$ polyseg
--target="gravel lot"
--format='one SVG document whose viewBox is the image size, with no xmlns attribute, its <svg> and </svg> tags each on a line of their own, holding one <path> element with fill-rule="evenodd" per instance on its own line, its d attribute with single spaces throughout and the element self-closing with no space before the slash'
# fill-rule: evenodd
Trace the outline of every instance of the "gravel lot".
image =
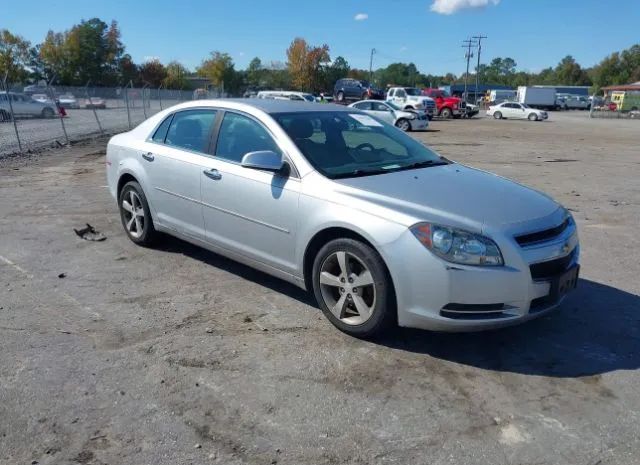
<svg viewBox="0 0 640 465">
<path fill-rule="evenodd" d="M 480 119 L 432 122 L 431 131 L 414 135 L 455 160 L 510 177 L 551 194 L 574 211 L 582 239 L 582 281 L 560 311 L 520 327 L 479 334 L 443 334 L 399 329 L 382 341 L 365 342 L 342 335 L 326 321 L 307 294 L 290 285 L 172 238 L 154 250 L 137 247 L 126 238 L 104 180 L 104 141 L 44 153 L 39 157 L 0 160 L 0 462 L 10 464 L 388 464 L 638 465 L 640 458 L 640 237 L 639 126 L 637 121 L 589 120 L 584 113 L 553 113 L 548 123 Z M 105 242 L 86 242 L 72 231 L 88 222 L 108 236 Z"/>
</svg>

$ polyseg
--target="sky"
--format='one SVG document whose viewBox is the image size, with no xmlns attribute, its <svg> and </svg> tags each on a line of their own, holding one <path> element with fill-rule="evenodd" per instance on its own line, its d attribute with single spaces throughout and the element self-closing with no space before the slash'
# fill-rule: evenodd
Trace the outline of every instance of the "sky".
<svg viewBox="0 0 640 465">
<path fill-rule="evenodd" d="M 113 19 L 118 20 L 126 50 L 137 63 L 156 57 L 165 62 L 176 60 L 193 69 L 213 50 L 230 53 L 238 69 L 242 69 L 257 55 L 263 62 L 286 61 L 286 49 L 295 37 L 303 37 L 312 45 L 329 44 L 331 57 L 343 56 L 353 68 L 368 69 L 371 49 L 375 48 L 373 69 L 398 61 L 415 63 L 421 72 L 430 74 L 461 73 L 466 69 L 462 41 L 473 35 L 485 35 L 481 58 L 484 64 L 494 57 L 513 57 L 520 69 L 537 72 L 546 67 L 555 65 L 569 53 L 584 67 L 592 66 L 609 54 L 640 42 L 640 0 L 287 0 L 109 0 L 30 0 L 26 1 L 0 0 L 0 26 L 20 35 L 35 44 L 43 40 L 48 30 L 63 31 L 82 20 L 97 17 L 108 23 Z"/>
</svg>

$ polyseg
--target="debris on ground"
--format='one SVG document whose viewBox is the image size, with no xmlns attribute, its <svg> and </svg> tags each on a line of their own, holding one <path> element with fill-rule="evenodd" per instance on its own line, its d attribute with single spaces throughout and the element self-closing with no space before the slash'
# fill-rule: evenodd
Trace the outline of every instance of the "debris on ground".
<svg viewBox="0 0 640 465">
<path fill-rule="evenodd" d="M 74 228 L 74 232 L 80 237 L 85 240 L 92 241 L 102 241 L 106 240 L 106 236 L 102 233 L 94 229 L 94 227 L 87 223 L 85 228 L 79 229 Z"/>
<path fill-rule="evenodd" d="M 214 332 L 213 328 L 208 327 L 205 329 L 206 333 L 210 334 Z"/>
<path fill-rule="evenodd" d="M 58 278 L 62 279 L 66 277 L 66 273 L 60 273 L 59 275 L 58 273 Z"/>
</svg>

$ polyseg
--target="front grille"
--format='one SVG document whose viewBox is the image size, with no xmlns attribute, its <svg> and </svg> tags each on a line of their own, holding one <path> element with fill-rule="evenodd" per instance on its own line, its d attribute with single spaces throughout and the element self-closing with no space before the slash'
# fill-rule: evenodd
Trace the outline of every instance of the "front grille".
<svg viewBox="0 0 640 465">
<path fill-rule="evenodd" d="M 534 280 L 543 280 L 552 278 L 559 275 L 568 269 L 573 260 L 576 250 L 574 247 L 573 251 L 566 256 L 556 259 L 538 263 L 530 265 L 530 269 L 531 275 Z"/>
<path fill-rule="evenodd" d="M 523 247 L 536 243 L 546 241 L 554 238 L 562 234 L 566 230 L 570 223 L 570 218 L 568 218 L 559 225 L 555 227 L 548 229 L 522 235 L 516 236 L 515 239 L 518 244 Z"/>
</svg>

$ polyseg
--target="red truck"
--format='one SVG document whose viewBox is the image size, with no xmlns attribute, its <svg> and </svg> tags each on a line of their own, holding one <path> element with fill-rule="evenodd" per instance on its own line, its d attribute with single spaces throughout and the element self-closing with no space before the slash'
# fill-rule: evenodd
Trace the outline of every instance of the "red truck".
<svg viewBox="0 0 640 465">
<path fill-rule="evenodd" d="M 441 89 L 433 88 L 425 88 L 421 91 L 423 95 L 431 97 L 436 102 L 437 116 L 447 119 L 453 117 L 460 117 L 465 115 L 465 104 L 461 98 L 449 96 L 447 92 Z"/>
</svg>

